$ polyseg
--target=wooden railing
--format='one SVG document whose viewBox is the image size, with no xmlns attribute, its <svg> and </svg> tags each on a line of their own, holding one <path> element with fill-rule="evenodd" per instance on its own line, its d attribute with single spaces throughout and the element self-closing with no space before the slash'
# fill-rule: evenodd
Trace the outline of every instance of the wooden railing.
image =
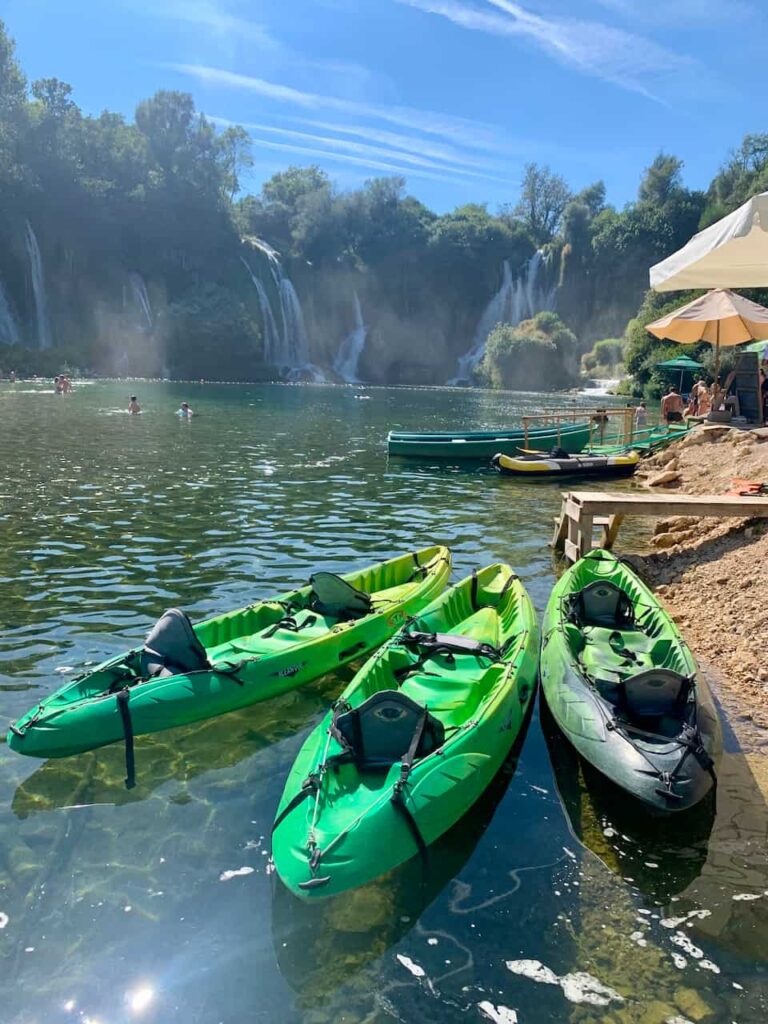
<svg viewBox="0 0 768 1024">
<path fill-rule="evenodd" d="M 618 444 L 630 444 L 635 436 L 634 421 L 635 410 L 631 406 L 615 407 L 586 407 L 572 406 L 565 409 L 554 409 L 523 416 L 522 421 L 525 443 L 527 449 L 529 430 L 550 426 L 555 429 L 558 444 L 562 427 L 579 423 L 588 423 L 590 432 L 589 444 L 602 444 L 608 441 Z"/>
</svg>

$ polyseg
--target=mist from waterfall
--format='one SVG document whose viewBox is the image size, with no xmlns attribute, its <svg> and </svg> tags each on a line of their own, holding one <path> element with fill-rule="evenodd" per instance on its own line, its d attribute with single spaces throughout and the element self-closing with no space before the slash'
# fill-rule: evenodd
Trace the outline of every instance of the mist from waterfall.
<svg viewBox="0 0 768 1024">
<path fill-rule="evenodd" d="M 36 235 L 28 219 L 25 230 L 26 244 L 30 265 L 30 270 L 35 308 L 38 348 L 47 349 L 51 347 L 52 341 L 51 331 L 47 308 L 47 303 L 42 259 Z"/>
<path fill-rule="evenodd" d="M 131 289 L 137 305 L 147 322 L 147 326 L 151 330 L 153 326 L 153 317 L 151 305 L 145 282 L 142 276 L 136 272 L 131 272 L 128 276 Z"/>
<path fill-rule="evenodd" d="M 549 257 L 541 250 L 537 250 L 525 264 L 521 274 L 513 276 L 509 260 L 504 260 L 502 267 L 502 282 L 499 289 L 489 302 L 479 319 L 470 349 L 459 358 L 457 375 L 448 382 L 454 384 L 471 380 L 474 371 L 484 356 L 488 337 L 499 322 L 515 326 L 540 312 L 552 310 L 555 302 L 557 286 L 541 280 L 541 270 L 547 268 Z"/>
<path fill-rule="evenodd" d="M 343 339 L 334 361 L 333 368 L 346 383 L 359 383 L 358 370 L 358 363 L 366 342 L 367 330 L 363 320 L 362 311 L 358 294 L 355 290 L 353 297 L 354 326 L 352 331 Z"/>
<path fill-rule="evenodd" d="M 18 326 L 5 290 L 1 281 L 0 283 L 0 343 L 15 345 L 19 343 L 19 333 Z"/>
<path fill-rule="evenodd" d="M 310 362 L 309 351 L 310 346 L 301 304 L 292 282 L 284 273 L 277 252 L 261 240 L 251 240 L 251 245 L 264 256 L 270 272 L 272 288 L 268 288 L 245 257 L 240 257 L 256 290 L 262 320 L 265 362 L 278 368 L 283 375 L 291 380 L 305 373 L 319 382 L 324 379 L 322 372 Z M 274 292 L 274 298 L 270 298 L 270 292 Z"/>
</svg>

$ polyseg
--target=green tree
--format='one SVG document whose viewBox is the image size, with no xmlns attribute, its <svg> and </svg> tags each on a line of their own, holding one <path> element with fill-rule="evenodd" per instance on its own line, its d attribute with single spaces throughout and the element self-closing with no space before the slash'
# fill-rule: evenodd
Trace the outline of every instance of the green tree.
<svg viewBox="0 0 768 1024">
<path fill-rule="evenodd" d="M 538 245 L 552 240 L 560 227 L 562 216 L 571 194 L 566 182 L 561 176 L 552 172 L 550 168 L 532 162 L 525 165 L 519 201 L 512 209 L 504 208 L 503 213 L 506 219 L 514 218 L 522 222 Z"/>
<path fill-rule="evenodd" d="M 554 313 L 542 313 L 515 326 L 500 323 L 491 333 L 487 341 L 483 360 L 477 374 L 493 388 L 550 390 L 567 386 L 575 377 L 574 359 L 576 347 L 576 337 Z"/>
</svg>

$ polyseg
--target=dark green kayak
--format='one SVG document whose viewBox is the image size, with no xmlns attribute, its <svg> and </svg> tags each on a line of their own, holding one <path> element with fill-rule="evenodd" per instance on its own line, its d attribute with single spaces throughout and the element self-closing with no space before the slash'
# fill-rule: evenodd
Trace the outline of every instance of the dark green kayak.
<svg viewBox="0 0 768 1024">
<path fill-rule="evenodd" d="M 137 735 L 156 732 L 223 714 L 284 693 L 369 654 L 443 591 L 450 574 L 450 552 L 446 547 L 434 546 L 340 576 L 318 572 L 301 588 L 192 625 L 181 610 L 171 609 L 153 628 L 145 644 L 102 664 L 48 696 L 9 728 L 8 743 L 17 752 L 37 757 L 64 757 Z"/>
<path fill-rule="evenodd" d="M 290 890 L 309 899 L 331 896 L 368 882 L 421 852 L 465 814 L 492 781 L 520 731 L 536 686 L 538 638 L 535 614 L 526 590 L 509 566 L 496 563 L 445 592 L 364 665 L 328 715 L 306 740 L 290 772 L 273 829 L 273 856 L 278 874 Z"/>
<path fill-rule="evenodd" d="M 544 617 L 540 671 L 543 695 L 559 728 L 586 761 L 646 806 L 660 812 L 679 811 L 696 805 L 714 786 L 716 762 L 722 750 L 721 728 L 710 690 L 698 672 L 693 655 L 664 609 L 635 573 L 609 551 L 594 550 L 565 572 L 552 591 Z"/>
<path fill-rule="evenodd" d="M 390 431 L 387 441 L 389 455 L 423 458 L 489 460 L 496 454 L 515 455 L 525 449 L 547 452 L 554 447 L 558 447 L 571 454 L 579 453 L 588 445 L 590 438 L 590 428 L 588 422 L 563 424 L 559 427 L 529 428 L 527 435 L 523 428 L 510 430 L 434 433 L 413 433 Z"/>
</svg>

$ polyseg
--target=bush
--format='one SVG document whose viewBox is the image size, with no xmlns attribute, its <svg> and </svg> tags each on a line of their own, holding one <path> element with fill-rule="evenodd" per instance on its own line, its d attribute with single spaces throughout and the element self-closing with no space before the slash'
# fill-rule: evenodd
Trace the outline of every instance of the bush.
<svg viewBox="0 0 768 1024">
<path fill-rule="evenodd" d="M 500 323 L 489 336 L 479 374 L 489 386 L 496 388 L 535 390 L 546 390 L 566 387 L 575 380 L 576 338 L 555 313 L 545 312 L 516 326 Z"/>
</svg>

